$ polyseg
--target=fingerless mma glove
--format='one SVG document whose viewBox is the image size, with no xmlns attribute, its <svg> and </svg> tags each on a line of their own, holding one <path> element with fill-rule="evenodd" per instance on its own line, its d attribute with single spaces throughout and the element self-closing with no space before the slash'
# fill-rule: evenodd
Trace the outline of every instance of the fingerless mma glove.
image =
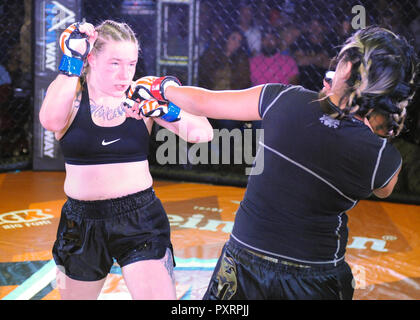
<svg viewBox="0 0 420 320">
<path fill-rule="evenodd" d="M 58 68 L 59 72 L 68 76 L 75 76 L 79 77 L 81 76 L 84 64 L 84 61 L 90 51 L 90 44 L 88 40 L 88 36 L 84 34 L 79 31 L 79 23 L 75 23 L 71 25 L 61 34 L 59 42 L 61 50 L 63 51 L 63 55 L 60 64 Z M 86 51 L 82 54 L 75 50 L 76 45 L 82 41 L 86 41 Z"/>
</svg>

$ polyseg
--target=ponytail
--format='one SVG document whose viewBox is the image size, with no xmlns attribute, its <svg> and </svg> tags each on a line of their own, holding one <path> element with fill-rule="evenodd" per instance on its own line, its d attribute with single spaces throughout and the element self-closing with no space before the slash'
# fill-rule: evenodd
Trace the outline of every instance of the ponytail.
<svg viewBox="0 0 420 320">
<path fill-rule="evenodd" d="M 338 119 L 347 116 L 358 115 L 366 118 L 372 111 L 382 114 L 387 122 L 390 136 L 397 136 L 403 128 L 406 115 L 406 109 L 413 97 L 416 89 L 417 59 L 414 49 L 404 38 L 395 34 L 388 30 L 377 27 L 369 27 L 358 31 L 346 41 L 337 57 L 337 61 L 351 62 L 352 66 L 350 77 L 347 81 L 347 88 L 341 98 L 340 105 L 346 100 L 345 106 L 341 113 L 333 112 Z"/>
</svg>

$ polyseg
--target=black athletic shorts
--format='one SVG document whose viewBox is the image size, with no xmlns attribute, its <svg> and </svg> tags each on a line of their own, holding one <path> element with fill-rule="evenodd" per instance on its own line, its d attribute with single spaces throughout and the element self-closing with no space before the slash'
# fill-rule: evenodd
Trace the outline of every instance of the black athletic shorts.
<svg viewBox="0 0 420 320">
<path fill-rule="evenodd" d="M 56 264 L 66 275 L 75 280 L 90 281 L 98 280 L 107 276 L 113 264 L 115 259 L 121 267 L 140 260 L 159 259 L 165 256 L 167 248 L 171 249 L 173 257 L 172 247 L 170 239 L 170 228 L 169 221 L 160 200 L 156 196 L 152 187 L 143 191 L 116 199 L 88 201 L 82 201 L 68 198 L 63 207 L 56 240 L 53 247 L 53 256 Z"/>
<path fill-rule="evenodd" d="M 208 300 L 267 300 L 271 299 L 282 300 L 351 300 L 353 296 L 353 276 L 350 268 L 344 260 L 337 266 L 326 265 L 320 266 L 306 265 L 278 259 L 252 251 L 241 245 L 232 238 L 225 244 L 203 299 Z"/>
</svg>

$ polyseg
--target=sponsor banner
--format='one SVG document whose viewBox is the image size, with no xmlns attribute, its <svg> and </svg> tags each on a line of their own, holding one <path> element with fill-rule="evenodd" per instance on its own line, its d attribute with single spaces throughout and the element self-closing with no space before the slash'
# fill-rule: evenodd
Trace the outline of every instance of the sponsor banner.
<svg viewBox="0 0 420 320">
<path fill-rule="evenodd" d="M 34 67 L 35 73 L 34 82 L 34 143 L 33 170 L 64 170 L 64 161 L 57 141 L 55 140 L 53 132 L 44 129 L 40 124 L 38 115 L 47 87 L 56 76 L 62 53 L 58 46 L 58 40 L 62 32 L 68 25 L 81 20 L 81 0 L 63 0 L 55 1 L 46 0 L 42 1 L 34 1 L 35 53 L 35 63 Z"/>
</svg>

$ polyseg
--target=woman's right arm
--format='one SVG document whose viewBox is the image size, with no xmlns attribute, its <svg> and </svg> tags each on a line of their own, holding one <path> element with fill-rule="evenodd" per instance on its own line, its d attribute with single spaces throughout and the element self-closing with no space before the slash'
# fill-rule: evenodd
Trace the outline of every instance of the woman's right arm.
<svg viewBox="0 0 420 320">
<path fill-rule="evenodd" d="M 169 86 L 165 91 L 165 97 L 182 109 L 192 114 L 215 119 L 226 119 L 246 121 L 255 120 L 261 120 L 258 110 L 260 96 L 263 85 L 241 90 L 233 90 L 215 91 L 197 87 L 187 86 Z"/>
<path fill-rule="evenodd" d="M 72 107 L 78 90 L 80 89 L 79 81 L 79 77 L 70 77 L 66 75 L 59 74 L 54 81 L 50 84 L 48 88 L 39 113 L 39 118 L 42 125 L 45 129 L 54 132 L 61 132 L 66 126 L 71 116 Z"/>
<path fill-rule="evenodd" d="M 48 88 L 39 113 L 39 118 L 41 123 L 44 128 L 55 133 L 62 132 L 68 125 L 71 118 L 74 102 L 81 88 L 79 81 L 79 77 L 81 73 L 81 69 L 76 72 L 73 64 L 75 62 L 68 59 L 64 65 L 64 70 L 62 70 Z M 71 53 L 72 57 L 68 57 L 67 51 L 78 52 L 82 57 L 78 57 L 73 60 L 85 59 L 89 49 L 88 43 L 78 36 L 77 33 L 80 33 L 86 36 L 91 48 L 99 35 L 92 24 L 84 22 L 82 23 L 74 23 L 65 30 L 60 37 L 60 46 L 64 54 L 62 58 L 72 59 L 74 53 Z M 83 40 L 71 43 L 68 39 L 72 39 L 72 33 L 76 34 L 73 40 Z M 70 73 L 74 76 L 68 76 L 70 69 L 74 69 Z M 80 63 L 77 65 L 80 67 Z"/>
</svg>

